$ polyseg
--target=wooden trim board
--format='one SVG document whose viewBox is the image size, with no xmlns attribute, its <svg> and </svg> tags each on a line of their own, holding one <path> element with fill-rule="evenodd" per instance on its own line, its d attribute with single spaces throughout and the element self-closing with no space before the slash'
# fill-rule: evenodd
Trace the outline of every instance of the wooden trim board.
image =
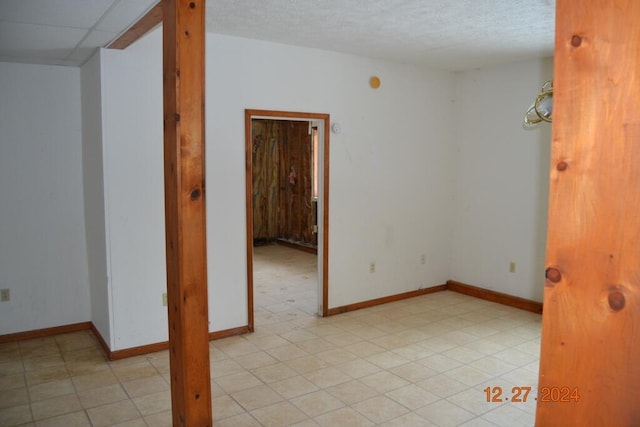
<svg viewBox="0 0 640 427">
<path fill-rule="evenodd" d="M 155 5 L 146 14 L 108 45 L 107 48 L 112 49 L 125 49 L 143 36 L 148 32 L 163 22 L 162 0 Z"/>
<path fill-rule="evenodd" d="M 330 316 L 347 312 L 366 308 L 387 303 L 401 300 L 437 292 L 443 291 L 447 289 L 447 285 L 437 285 L 432 287 L 416 290 L 394 295 L 379 298 L 332 308 L 328 310 L 328 315 Z"/>
<path fill-rule="evenodd" d="M 293 249 L 317 255 L 317 248 L 315 247 L 307 246 L 294 243 L 279 239 L 275 241 L 277 245 L 279 245 L 284 246 Z"/>
<path fill-rule="evenodd" d="M 449 280 L 446 284 L 447 290 L 453 291 L 481 299 L 498 303 L 536 313 L 542 313 L 542 303 L 490 290 L 470 285 L 460 282 Z"/>
<path fill-rule="evenodd" d="M 418 296 L 446 290 L 450 290 L 477 298 L 494 302 L 532 312 L 537 313 L 542 313 L 542 303 L 470 285 L 455 281 L 449 280 L 445 284 L 380 298 L 329 309 L 329 315 L 333 315 L 369 307 Z"/>
<path fill-rule="evenodd" d="M 11 342 L 15 342 L 57 335 L 85 330 L 92 330 L 92 322 L 80 322 L 82 323 L 77 323 L 53 327 L 39 329 L 22 332 L 0 335 L 0 344 Z"/>
<path fill-rule="evenodd" d="M 90 328 L 92 332 L 98 341 L 108 359 L 112 360 L 111 359 L 111 351 L 109 346 L 100 333 L 93 322 L 91 322 Z"/>
<path fill-rule="evenodd" d="M 163 342 L 156 343 L 113 351 L 114 352 L 109 351 L 107 357 L 111 360 L 116 360 L 152 353 L 159 351 L 165 350 L 169 348 L 169 344 L 168 340 Z M 210 341 L 243 334 L 250 332 L 248 326 L 241 327 L 218 331 L 208 333 Z"/>
</svg>

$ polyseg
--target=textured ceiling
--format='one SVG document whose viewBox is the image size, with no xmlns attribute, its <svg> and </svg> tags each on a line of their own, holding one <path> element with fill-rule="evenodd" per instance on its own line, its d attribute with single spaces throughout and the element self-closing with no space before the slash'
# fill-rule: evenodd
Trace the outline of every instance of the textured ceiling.
<svg viewBox="0 0 640 427">
<path fill-rule="evenodd" d="M 207 8 L 207 29 L 211 32 L 273 41 L 408 63 L 422 64 L 441 69 L 456 70 L 476 68 L 485 65 L 553 55 L 555 16 L 555 0 L 287 0 L 209 0 Z"/>
<path fill-rule="evenodd" d="M 555 0 L 242 0 L 207 0 L 207 30 L 211 32 L 335 51 L 450 70 L 463 70 L 494 64 L 553 55 Z M 158 0 L 0 0 L 0 61 L 11 61 L 74 65 L 82 64 L 97 47 L 106 45 L 143 15 Z"/>
</svg>

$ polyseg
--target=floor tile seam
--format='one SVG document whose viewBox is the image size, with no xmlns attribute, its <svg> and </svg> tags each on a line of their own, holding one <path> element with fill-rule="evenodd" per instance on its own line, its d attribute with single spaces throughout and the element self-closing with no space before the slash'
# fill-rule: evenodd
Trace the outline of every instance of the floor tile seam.
<svg viewBox="0 0 640 427">
<path fill-rule="evenodd" d="M 125 399 L 118 401 L 109 403 L 92 408 L 90 409 L 95 409 L 100 408 L 106 406 L 112 405 L 126 401 L 129 401 L 135 410 L 139 417 L 120 421 L 117 423 L 119 424 L 137 419 L 138 418 L 142 420 L 146 425 L 147 423 L 142 414 L 135 403 L 132 398 L 127 398 L 129 399 Z M 95 427 L 95 424 L 89 415 L 89 409 L 84 409 L 85 414 L 90 423 L 92 427 Z M 125 392 L 126 394 L 126 389 Z"/>
<path fill-rule="evenodd" d="M 514 368 L 504 372 L 494 376 L 496 377 L 494 378 L 501 378 L 505 375 L 518 371 L 522 369 L 527 369 L 523 367 L 516 367 L 518 366 L 514 367 Z M 481 369 L 482 368 L 476 368 L 481 370 L 484 372 L 489 374 L 494 375 L 494 374 Z"/>
<path fill-rule="evenodd" d="M 380 424 L 379 422 L 373 419 L 368 415 L 360 411 L 354 407 L 352 406 L 363 402 L 370 399 L 365 399 L 365 400 L 358 402 L 348 406 L 350 408 L 358 413 L 373 423 L 374 423 L 374 426 L 379 426 Z M 409 411 L 404 413 L 400 416 L 403 416 L 412 411 L 404 406 L 403 404 L 402 407 L 408 410 Z M 383 420 L 382 423 L 385 423 L 390 421 L 394 419 L 395 418 L 391 418 L 389 419 Z M 371 399 L 374 397 L 370 398 Z"/>
<path fill-rule="evenodd" d="M 499 425 L 494 423 L 490 421 L 485 419 L 484 416 L 480 416 L 475 418 L 476 419 L 481 419 L 482 421 L 487 423 L 491 425 L 491 426 L 500 427 Z M 485 413 L 484 415 L 486 415 Z"/>
<path fill-rule="evenodd" d="M 246 413 L 250 416 L 261 426 L 266 426 L 252 413 L 260 409 L 267 408 L 265 407 L 262 408 L 256 408 L 250 411 L 245 410 L 245 414 Z M 301 413 L 307 417 L 307 419 L 311 419 L 305 413 L 298 408 L 296 407 Z"/>
<path fill-rule="evenodd" d="M 60 381 L 60 379 L 55 379 L 50 381 L 46 381 L 41 383 L 30 385 L 26 382 L 26 377 L 25 379 L 26 387 L 28 395 L 29 401 L 29 403 L 33 403 L 40 402 L 44 400 L 48 400 L 51 398 L 37 400 L 33 400 L 31 396 L 31 387 L 33 387 L 51 383 L 56 381 Z M 76 390 L 70 375 L 67 372 L 67 378 L 65 379 L 69 379 L 74 387 L 74 393 L 77 393 L 77 390 Z"/>
<path fill-rule="evenodd" d="M 443 354 L 443 356 L 448 357 L 456 361 L 465 365 L 469 365 L 470 367 L 475 368 L 475 367 L 470 364 L 486 358 L 490 357 L 481 352 L 482 356 L 481 357 L 472 359 L 473 360 L 465 361 L 456 358 L 452 356 L 448 356 Z M 467 349 L 469 348 L 463 346 L 459 346 L 445 351 L 446 352 L 456 349 L 454 348 L 462 348 Z M 470 350 L 474 351 L 476 350 L 468 349 Z"/>
<path fill-rule="evenodd" d="M 23 355 L 21 346 L 17 342 L 18 354 L 20 359 L 21 371 L 24 377 L 25 385 L 25 387 L 28 387 L 27 376 L 26 378 L 27 372 L 27 371 L 24 359 L 25 359 L 24 355 Z"/>
<path fill-rule="evenodd" d="M 407 381 L 407 384 L 403 384 L 393 388 L 386 390 L 383 392 L 379 392 L 377 393 L 383 395 L 386 393 L 398 390 L 411 384 L 414 384 L 414 382 L 406 379 L 392 372 L 388 369 L 385 369 L 384 372 L 388 373 L 388 374 L 399 378 L 403 381 Z M 373 374 L 369 374 L 371 375 L 375 375 L 375 373 Z"/>
<path fill-rule="evenodd" d="M 150 414 L 143 415 L 141 410 L 138 406 L 135 399 L 140 399 L 152 395 L 150 394 L 151 395 L 140 396 L 133 398 L 130 399 L 133 404 L 140 413 L 142 416 L 144 418 L 148 416 L 156 415 L 158 414 L 166 411 L 166 409 L 161 409 L 156 412 L 148 413 Z M 151 393 L 154 394 L 158 394 L 162 392 L 154 392 L 156 393 Z"/>
<path fill-rule="evenodd" d="M 20 357 L 20 362 L 22 366 L 22 374 L 24 382 L 24 386 L 26 390 L 27 394 L 29 410 L 31 421 L 35 422 L 34 420 L 34 416 L 32 404 L 31 393 L 28 382 L 27 378 L 27 374 L 26 367 L 24 364 L 24 359 L 21 352 L 20 346 L 18 346 L 19 353 Z"/>
<path fill-rule="evenodd" d="M 455 346 L 444 350 L 434 351 L 433 350 L 433 354 L 424 357 L 416 360 L 416 362 L 420 360 L 422 360 L 435 356 L 441 356 L 446 358 L 455 360 L 456 362 L 465 363 L 445 354 L 443 353 L 445 353 L 459 347 L 463 347 L 461 345 L 457 345 Z M 429 347 L 425 349 L 429 350 Z M 424 365 L 427 366 L 428 368 L 428 365 Z"/>
<path fill-rule="evenodd" d="M 334 395 L 326 389 L 333 386 L 322 388 L 317 385 L 312 383 L 317 389 L 310 391 L 288 398 L 285 397 L 272 388 L 270 388 L 284 399 L 283 401 L 285 401 L 289 403 L 295 407 L 303 413 L 309 418 L 312 418 L 305 413 L 303 409 L 296 405 L 293 400 L 308 396 L 318 392 L 322 391 L 328 394 L 332 397 L 336 399 L 345 406 L 347 406 L 347 404 L 341 400 L 341 399 Z M 250 411 L 256 410 L 261 408 L 255 408 Z M 242 406 L 239 402 L 237 403 Z M 279 401 L 275 403 L 280 403 Z"/>
<path fill-rule="evenodd" d="M 477 416 L 467 409 L 462 407 L 455 403 L 448 400 L 449 397 L 452 397 L 450 396 L 446 396 L 448 397 L 441 398 L 440 400 L 430 403 L 430 404 L 423 407 L 420 409 L 424 409 L 427 406 L 433 405 L 439 402 L 443 401 L 455 406 L 456 407 L 472 415 L 472 419 L 471 417 L 463 422 L 466 423 L 476 418 L 481 418 L 481 416 Z M 432 421 L 429 419 L 430 422 L 434 422 Z"/>
<path fill-rule="evenodd" d="M 426 419 L 430 422 L 435 423 L 427 418 L 423 417 L 418 414 L 417 413 L 417 411 L 421 410 L 427 407 L 428 406 L 435 404 L 442 401 L 449 401 L 445 398 L 438 396 L 438 399 L 434 401 L 420 407 L 413 410 L 409 409 L 409 411 L 415 413 L 420 417 Z M 407 414 L 404 414 L 400 416 L 403 416 Z M 405 408 L 407 407 L 403 405 Z M 452 403 L 453 402 L 448 402 L 450 403 Z M 456 405 L 456 406 L 460 407 L 457 405 Z M 385 421 L 386 422 L 390 420 Z"/>
<path fill-rule="evenodd" d="M 168 373 L 169 379 L 166 378 L 164 373 L 162 373 L 158 367 L 154 364 L 151 362 L 152 358 L 150 357 L 146 357 L 146 359 L 149 365 L 153 367 L 159 377 L 161 377 L 163 380 L 169 387 L 170 389 L 171 385 L 170 379 L 171 377 L 171 372 L 170 367 Z"/>
<path fill-rule="evenodd" d="M 80 394 L 81 390 L 79 390 L 76 384 L 73 380 L 74 377 L 78 377 L 82 375 L 80 375 L 72 376 L 67 365 L 67 361 L 65 361 L 65 369 L 67 372 L 68 377 L 71 383 L 76 396 L 79 402 L 80 400 Z M 84 408 L 84 405 L 80 402 L 82 407 Z M 86 413 L 86 414 L 88 418 L 88 413 Z"/>
<path fill-rule="evenodd" d="M 130 381 L 124 381 L 126 382 L 119 381 L 119 383 L 122 389 L 127 397 L 127 400 L 131 400 L 130 401 L 135 404 L 133 401 L 133 396 L 132 396 L 124 385 L 124 383 L 128 382 Z M 129 380 L 132 381 L 134 380 Z"/>
<path fill-rule="evenodd" d="M 35 423 L 53 419 L 59 417 L 70 414 L 80 412 L 84 412 L 86 417 L 90 420 L 89 416 L 88 415 L 87 408 L 82 407 L 82 403 L 80 409 L 71 411 L 48 417 L 38 418 L 35 417 L 35 414 L 33 414 L 33 407 L 32 410 L 32 422 Z M 73 394 L 67 394 L 69 395 L 58 396 L 56 397 L 60 397 L 69 396 Z"/>
<path fill-rule="evenodd" d="M 245 412 L 249 412 L 253 411 L 257 409 L 261 409 L 272 405 L 278 403 L 285 401 L 290 401 L 284 396 L 278 392 L 270 386 L 270 384 L 264 383 L 261 385 L 252 387 L 247 389 L 240 390 L 233 393 L 236 394 L 245 391 L 251 390 L 255 388 L 264 386 L 274 393 L 276 393 L 282 400 L 262 406 L 250 409 L 247 408 L 238 401 L 230 394 L 229 395 Z"/>
<path fill-rule="evenodd" d="M 524 414 L 525 415 L 529 415 L 526 411 L 517 407 L 511 406 L 507 403 L 503 402 L 504 403 L 500 405 L 483 414 L 483 416 L 487 415 L 490 413 L 502 408 L 503 407 L 510 407 L 514 409 L 516 409 L 522 413 L 521 416 Z M 484 420 L 489 422 L 491 422 L 488 420 Z M 534 414 L 534 419 L 535 417 L 535 412 Z"/>
<path fill-rule="evenodd" d="M 497 330 L 493 328 L 489 327 L 486 328 L 490 329 L 494 329 L 495 332 L 489 333 L 491 334 L 481 336 L 477 335 L 472 332 L 466 332 L 463 330 L 475 327 L 484 326 L 483 323 L 485 322 L 478 322 L 480 323 L 475 323 L 472 325 L 468 326 L 458 329 L 459 331 L 467 333 L 471 335 L 477 336 L 481 338 L 485 338 L 499 334 L 503 333 L 503 331 Z"/>
<path fill-rule="evenodd" d="M 24 359 L 29 358 L 30 354 L 26 354 L 26 349 L 24 349 L 22 344 L 31 341 L 40 339 L 42 338 L 33 338 L 22 341 L 18 341 L 16 342 L 18 346 L 19 357 L 24 360 Z M 33 351 L 35 347 L 28 350 Z"/>
<path fill-rule="evenodd" d="M 315 336 L 315 338 L 304 339 L 296 340 L 292 340 L 288 338 L 286 338 L 280 334 L 278 334 L 279 337 L 289 342 L 289 343 L 297 346 L 297 344 L 301 342 L 308 341 L 315 339 L 322 339 L 321 337 L 317 336 Z"/>
<path fill-rule="evenodd" d="M 459 369 L 462 367 L 467 367 L 473 369 L 479 369 L 466 363 L 459 362 L 461 363 L 461 365 L 445 370 L 447 371 L 443 371 L 440 373 L 446 376 L 450 379 L 466 386 L 467 389 L 472 388 L 476 386 L 481 383 L 471 385 L 467 385 L 467 384 L 462 382 L 457 379 L 452 377 L 451 375 L 447 375 L 447 373 L 449 373 L 454 370 Z M 495 376 L 487 373 L 488 375 L 491 375 L 491 378 L 495 378 Z M 481 370 L 482 373 L 486 373 L 487 372 L 485 372 Z"/>
<path fill-rule="evenodd" d="M 124 401 L 125 400 L 130 400 L 130 398 L 127 393 L 125 389 L 123 388 L 121 383 L 117 382 L 119 383 L 113 384 L 110 385 L 117 385 L 122 392 L 123 392 L 125 396 L 124 398 L 120 398 L 117 400 L 109 402 L 96 405 L 89 406 L 85 406 L 85 404 L 83 404 L 79 394 L 77 394 L 78 399 L 79 399 L 83 409 L 85 410 L 89 410 L 94 409 L 99 407 Z M 90 390 L 88 391 L 95 390 L 102 387 L 98 387 Z M 108 386 L 103 386 L 106 387 Z"/>
<path fill-rule="evenodd" d="M 265 386 L 269 384 L 264 382 L 264 381 L 254 374 L 250 372 L 249 372 L 254 378 L 260 382 L 260 384 L 258 385 L 253 386 L 234 391 L 231 393 L 236 393 L 247 390 L 257 387 L 265 385 Z M 227 376 L 235 375 L 242 372 L 242 371 L 238 372 L 237 372 L 213 379 L 209 380 L 215 382 L 217 386 L 221 388 L 226 394 L 230 395 L 232 394 L 227 391 L 216 381 Z"/>
<path fill-rule="evenodd" d="M 438 398 L 437 400 L 433 402 L 428 403 L 417 408 L 413 409 L 407 406 L 392 396 L 388 394 L 391 393 L 396 390 L 398 390 L 402 388 L 408 386 L 406 385 L 402 386 L 392 390 L 387 391 L 378 395 L 384 396 L 392 400 L 406 408 L 411 412 L 414 412 L 432 403 L 434 403 L 439 400 L 441 400 L 446 399 L 432 393 L 425 389 L 419 386 L 412 382 L 411 381 L 410 385 L 415 385 L 415 386 L 432 394 Z"/>
<path fill-rule="evenodd" d="M 486 414 L 490 412 L 500 406 L 507 404 L 506 402 L 495 402 L 498 403 L 500 404 L 485 410 L 483 410 L 481 414 L 476 414 L 472 412 L 472 411 L 457 404 L 455 401 L 451 400 L 453 397 L 470 389 L 474 389 L 471 387 L 467 389 L 455 394 L 447 396 L 442 400 L 445 400 L 472 414 L 477 417 L 481 417 Z M 479 398 L 480 400 L 483 396 L 484 397 L 479 391 Z M 494 403 L 492 402 L 485 402 L 488 403 Z"/>
<path fill-rule="evenodd" d="M 25 390 L 27 394 L 27 398 L 28 402 L 20 405 L 14 406 L 13 406 L 9 408 L 11 408 L 19 406 L 28 405 L 29 407 L 29 412 L 31 419 L 32 422 L 36 422 L 34 420 L 34 416 L 32 404 L 31 393 L 28 384 L 26 376 L 26 372 L 22 355 L 21 354 L 20 359 L 23 369 L 21 373 L 22 373 L 25 386 Z M 8 408 L 1 408 L 4 409 L 8 409 L 9 407 Z"/>
</svg>

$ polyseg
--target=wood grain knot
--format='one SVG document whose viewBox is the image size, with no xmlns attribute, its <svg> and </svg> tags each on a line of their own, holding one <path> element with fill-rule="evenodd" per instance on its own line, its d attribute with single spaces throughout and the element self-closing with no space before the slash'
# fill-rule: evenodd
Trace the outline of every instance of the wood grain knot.
<svg viewBox="0 0 640 427">
<path fill-rule="evenodd" d="M 189 7 L 192 9 L 194 9 L 196 6 L 195 2 L 190 2 Z"/>
<path fill-rule="evenodd" d="M 623 293 L 617 290 L 610 292 L 608 296 L 608 302 L 610 307 L 615 311 L 619 311 L 623 309 L 626 301 Z"/>
<path fill-rule="evenodd" d="M 562 278 L 561 272 L 556 268 L 552 267 L 546 269 L 545 274 L 546 279 L 554 283 L 559 283 Z"/>
<path fill-rule="evenodd" d="M 566 162 L 562 161 L 556 165 L 557 170 L 560 171 L 564 171 L 568 168 L 568 164 Z"/>
<path fill-rule="evenodd" d="M 582 38 L 581 37 L 577 35 L 573 35 L 571 39 L 571 45 L 574 47 L 578 47 L 580 46 L 582 42 Z"/>
<path fill-rule="evenodd" d="M 192 200 L 196 200 L 200 197 L 200 193 L 201 194 L 199 189 L 193 189 L 190 195 L 191 199 Z"/>
</svg>

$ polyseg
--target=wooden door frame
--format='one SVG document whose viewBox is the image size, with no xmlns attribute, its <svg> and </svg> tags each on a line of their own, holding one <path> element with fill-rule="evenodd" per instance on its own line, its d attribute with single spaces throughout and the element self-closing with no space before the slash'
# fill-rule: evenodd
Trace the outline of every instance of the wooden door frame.
<svg viewBox="0 0 640 427">
<path fill-rule="evenodd" d="M 322 223 L 322 265 L 318 267 L 322 273 L 322 317 L 328 316 L 328 234 L 329 191 L 330 115 L 322 113 L 297 112 L 270 110 L 245 109 L 245 172 L 246 194 L 246 231 L 247 277 L 248 307 L 248 330 L 254 331 L 253 271 L 253 190 L 252 167 L 252 129 L 251 122 L 253 118 L 263 118 L 301 120 L 323 120 L 323 155 L 321 168 L 323 172 L 322 183 L 323 183 L 321 196 L 323 208 L 321 213 Z"/>
</svg>

